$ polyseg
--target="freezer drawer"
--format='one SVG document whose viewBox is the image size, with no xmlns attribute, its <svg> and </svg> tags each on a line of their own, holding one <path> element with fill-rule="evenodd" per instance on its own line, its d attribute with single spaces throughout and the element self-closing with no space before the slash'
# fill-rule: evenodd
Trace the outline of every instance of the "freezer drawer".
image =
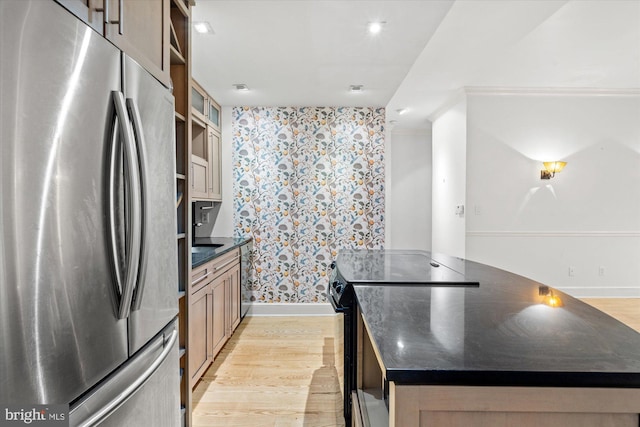
<svg viewBox="0 0 640 427">
<path fill-rule="evenodd" d="M 180 426 L 179 366 L 177 320 L 173 320 L 168 327 L 155 337 L 132 358 L 80 401 L 72 405 L 70 413 L 70 426 L 133 427 L 148 426 L 171 427 Z"/>
</svg>

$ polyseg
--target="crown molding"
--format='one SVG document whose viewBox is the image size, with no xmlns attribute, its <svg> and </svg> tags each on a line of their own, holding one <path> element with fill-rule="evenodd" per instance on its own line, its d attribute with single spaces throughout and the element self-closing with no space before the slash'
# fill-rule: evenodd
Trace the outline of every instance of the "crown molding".
<svg viewBox="0 0 640 427">
<path fill-rule="evenodd" d="M 640 96 L 640 88 L 579 88 L 557 87 L 494 87 L 472 86 L 466 86 L 462 89 L 466 95 L 521 95 L 544 96 Z"/>
</svg>

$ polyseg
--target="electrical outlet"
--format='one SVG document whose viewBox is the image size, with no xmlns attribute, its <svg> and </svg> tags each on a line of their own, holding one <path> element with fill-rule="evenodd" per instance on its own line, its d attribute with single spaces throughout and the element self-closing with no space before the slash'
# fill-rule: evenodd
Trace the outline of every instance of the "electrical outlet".
<svg viewBox="0 0 640 427">
<path fill-rule="evenodd" d="M 605 276 L 605 267 L 603 266 L 599 266 L 598 273 L 598 275 L 602 277 L 603 276 Z"/>
<path fill-rule="evenodd" d="M 202 215 L 202 222 L 206 224 L 209 223 L 209 212 L 204 212 Z"/>
<path fill-rule="evenodd" d="M 568 271 L 568 275 L 572 277 L 575 276 L 575 267 L 571 266 L 569 266 Z"/>
<path fill-rule="evenodd" d="M 481 207 L 479 205 L 475 205 L 474 207 L 474 211 L 475 215 L 481 215 Z"/>
</svg>

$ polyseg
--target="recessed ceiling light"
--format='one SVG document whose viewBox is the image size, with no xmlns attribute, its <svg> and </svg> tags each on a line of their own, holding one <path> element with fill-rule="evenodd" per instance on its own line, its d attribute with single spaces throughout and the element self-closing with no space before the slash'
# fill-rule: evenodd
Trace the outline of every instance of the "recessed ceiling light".
<svg viewBox="0 0 640 427">
<path fill-rule="evenodd" d="M 380 21 L 376 22 L 370 22 L 367 24 L 367 28 L 370 34 L 376 34 L 380 33 L 383 27 L 386 23 L 386 21 Z"/>
<path fill-rule="evenodd" d="M 363 85 L 350 85 L 350 89 L 349 87 L 350 92 L 357 93 L 359 93 L 363 91 Z"/>
<path fill-rule="evenodd" d="M 406 108 L 401 108 L 403 109 L 399 109 L 395 111 L 400 115 L 406 114 L 405 113 L 409 110 Z"/>
<path fill-rule="evenodd" d="M 238 91 L 249 91 L 249 89 L 247 85 L 245 84 L 233 84 L 234 88 Z"/>
<path fill-rule="evenodd" d="M 201 21 L 199 22 L 194 22 L 192 27 L 196 30 L 195 31 L 201 34 L 213 34 L 214 32 L 209 22 Z"/>
</svg>

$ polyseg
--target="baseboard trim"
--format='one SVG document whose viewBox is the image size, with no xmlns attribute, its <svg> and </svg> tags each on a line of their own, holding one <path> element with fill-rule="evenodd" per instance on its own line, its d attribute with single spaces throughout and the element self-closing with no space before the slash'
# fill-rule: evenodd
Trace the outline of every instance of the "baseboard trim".
<svg viewBox="0 0 640 427">
<path fill-rule="evenodd" d="M 598 238 L 605 237 L 610 238 L 627 237 L 631 237 L 635 238 L 640 237 L 640 232 L 636 231 L 597 231 L 575 232 L 549 231 L 467 231 L 465 235 L 476 237 L 529 237 L 533 238 L 544 237 L 565 237 L 569 238 L 580 237 Z"/>
<path fill-rule="evenodd" d="M 336 314 L 329 303 L 253 303 L 249 305 L 247 316 L 327 316 Z"/>
<path fill-rule="evenodd" d="M 576 298 L 640 298 L 640 288 L 636 287 L 600 288 L 574 287 L 558 287 L 556 288 Z"/>
</svg>

